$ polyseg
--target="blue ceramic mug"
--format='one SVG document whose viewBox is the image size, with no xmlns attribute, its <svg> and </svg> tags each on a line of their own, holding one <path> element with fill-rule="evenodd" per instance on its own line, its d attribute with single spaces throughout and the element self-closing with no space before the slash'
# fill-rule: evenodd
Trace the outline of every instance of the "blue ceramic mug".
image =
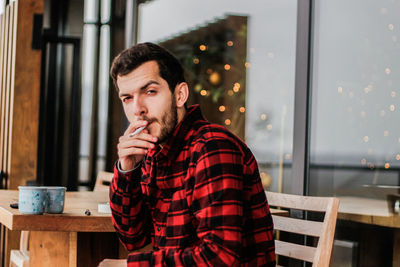
<svg viewBox="0 0 400 267">
<path fill-rule="evenodd" d="M 63 213 L 64 207 L 65 197 L 66 187 L 54 186 L 46 186 L 47 191 L 45 212 L 48 213 Z"/>
<path fill-rule="evenodd" d="M 20 186 L 18 187 L 19 191 L 19 204 L 18 206 L 20 213 L 27 214 L 43 214 L 44 210 L 45 210 L 46 194 L 47 189 L 45 187 L 33 186 Z"/>
</svg>

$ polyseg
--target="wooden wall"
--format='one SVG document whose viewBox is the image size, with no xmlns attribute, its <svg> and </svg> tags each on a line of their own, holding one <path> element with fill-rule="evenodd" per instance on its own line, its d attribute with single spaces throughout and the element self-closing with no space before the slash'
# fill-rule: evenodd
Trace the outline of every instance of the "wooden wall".
<svg viewBox="0 0 400 267">
<path fill-rule="evenodd" d="M 31 45 L 32 41 L 33 19 L 34 14 L 43 14 L 43 0 L 17 0 L 7 5 L 5 13 L 1 15 L 0 22 L 0 116 L 1 120 L 0 127 L 0 168 L 7 178 L 1 180 L 1 188 L 16 189 L 20 185 L 24 185 L 27 180 L 36 180 L 36 175 L 39 111 L 40 85 L 41 50 L 32 50 Z M 0 246 L 2 259 L 0 261 L 7 267 L 10 248 L 18 248 L 19 233 L 8 231 L 3 226 L 1 235 L 2 241 Z"/>
</svg>

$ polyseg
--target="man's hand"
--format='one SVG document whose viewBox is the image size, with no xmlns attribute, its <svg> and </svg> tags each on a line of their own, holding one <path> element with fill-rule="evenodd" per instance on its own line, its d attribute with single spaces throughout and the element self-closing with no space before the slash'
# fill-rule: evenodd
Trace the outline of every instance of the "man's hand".
<svg viewBox="0 0 400 267">
<path fill-rule="evenodd" d="M 130 135 L 137 129 L 143 126 L 147 126 L 148 122 L 146 121 L 139 121 L 134 123 L 131 123 L 125 132 L 124 135 L 119 138 L 119 142 L 117 147 L 119 159 L 121 170 L 125 170 L 124 171 L 133 169 L 144 157 L 148 149 L 151 149 L 155 147 L 155 142 L 157 142 L 157 138 L 149 134 L 147 130 L 145 129 L 135 136 Z"/>
</svg>

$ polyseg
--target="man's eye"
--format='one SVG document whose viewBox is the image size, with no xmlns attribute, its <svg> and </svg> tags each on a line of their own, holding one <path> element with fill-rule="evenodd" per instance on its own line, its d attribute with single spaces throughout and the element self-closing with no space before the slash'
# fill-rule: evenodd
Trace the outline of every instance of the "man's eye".
<svg viewBox="0 0 400 267">
<path fill-rule="evenodd" d="M 132 98 L 130 97 L 124 97 L 123 99 L 122 97 L 122 102 L 126 102 Z"/>
<path fill-rule="evenodd" d="M 152 94 L 156 93 L 156 90 L 150 89 L 149 89 L 145 92 L 148 94 Z"/>
</svg>

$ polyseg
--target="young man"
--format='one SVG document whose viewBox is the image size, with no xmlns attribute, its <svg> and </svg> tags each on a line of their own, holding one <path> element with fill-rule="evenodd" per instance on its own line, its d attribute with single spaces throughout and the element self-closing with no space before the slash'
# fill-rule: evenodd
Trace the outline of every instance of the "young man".
<svg viewBox="0 0 400 267">
<path fill-rule="evenodd" d="M 275 258 L 272 220 L 254 156 L 244 143 L 224 127 L 207 122 L 202 116 L 199 106 L 186 107 L 189 91 L 183 75 L 183 70 L 177 59 L 164 49 L 152 43 L 145 43 L 136 45 L 120 53 L 114 60 L 110 71 L 130 125 L 118 142 L 118 159 L 110 189 L 110 202 L 114 225 L 121 241 L 130 252 L 151 243 L 154 251 L 146 252 L 132 252 L 127 259 L 128 266 L 275 266 Z"/>
</svg>

